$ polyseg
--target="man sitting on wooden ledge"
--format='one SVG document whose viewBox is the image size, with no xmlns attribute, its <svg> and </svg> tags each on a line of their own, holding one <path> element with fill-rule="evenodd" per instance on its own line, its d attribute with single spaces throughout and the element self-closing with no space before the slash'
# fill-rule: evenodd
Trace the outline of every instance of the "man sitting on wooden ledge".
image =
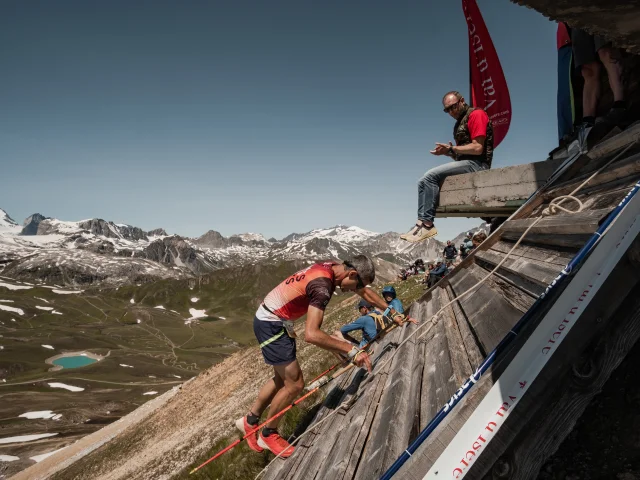
<svg viewBox="0 0 640 480">
<path fill-rule="evenodd" d="M 418 219 L 416 223 L 407 233 L 399 236 L 404 240 L 414 243 L 418 243 L 436 235 L 437 230 L 433 223 L 441 184 L 449 176 L 475 172 L 490 168 L 493 155 L 493 127 L 485 111 L 479 108 L 473 108 L 466 104 L 461 94 L 456 91 L 451 91 L 444 96 L 443 100 L 444 112 L 456 119 L 453 134 L 456 144 L 436 143 L 436 148 L 429 152 L 434 155 L 451 157 L 454 161 L 430 169 L 418 182 Z"/>
</svg>

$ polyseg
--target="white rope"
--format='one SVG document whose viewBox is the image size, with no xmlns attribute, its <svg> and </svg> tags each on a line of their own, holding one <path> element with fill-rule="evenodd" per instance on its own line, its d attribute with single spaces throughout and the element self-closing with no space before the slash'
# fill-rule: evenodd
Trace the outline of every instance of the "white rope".
<svg viewBox="0 0 640 480">
<path fill-rule="evenodd" d="M 423 328 L 428 325 L 436 326 L 437 322 L 435 320 L 443 311 L 455 302 L 465 297 L 482 285 L 497 271 L 512 254 L 529 232 L 534 227 L 545 217 L 555 215 L 559 210 L 569 214 L 581 212 L 584 208 L 584 204 L 575 195 L 587 184 L 594 178 L 629 150 L 640 138 L 638 137 L 622 151 L 601 167 L 569 194 L 556 197 L 550 201 L 549 206 L 542 211 L 541 216 L 535 219 L 532 223 L 523 233 L 517 241 L 501 261 L 485 276 L 474 285 L 456 297 L 446 304 L 431 317 L 429 321 L 421 325 L 417 326 L 415 331 L 408 335 L 395 349 L 391 356 L 370 374 L 373 376 L 377 375 L 382 369 L 392 361 L 402 346 L 410 340 Z M 336 413 L 347 403 L 345 401 L 340 407 L 312 426 L 306 431 L 294 440 L 290 445 L 295 445 L 298 441 Z M 570 210 L 560 205 L 568 200 L 573 201 L 578 204 L 578 210 Z M 253 480 L 257 480 L 281 454 L 273 459 Z M 418 340 L 428 333 L 428 331 L 419 336 Z"/>
</svg>

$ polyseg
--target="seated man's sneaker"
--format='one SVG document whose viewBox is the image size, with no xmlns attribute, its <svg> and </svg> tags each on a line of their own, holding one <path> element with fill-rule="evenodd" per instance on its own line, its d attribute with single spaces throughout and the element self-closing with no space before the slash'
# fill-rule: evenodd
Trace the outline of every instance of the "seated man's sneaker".
<svg viewBox="0 0 640 480">
<path fill-rule="evenodd" d="M 423 224 L 417 224 L 412 227 L 410 231 L 406 233 L 401 235 L 400 238 L 411 243 L 418 243 L 428 239 L 429 238 L 436 236 L 438 232 L 435 226 L 428 227 Z"/>
</svg>

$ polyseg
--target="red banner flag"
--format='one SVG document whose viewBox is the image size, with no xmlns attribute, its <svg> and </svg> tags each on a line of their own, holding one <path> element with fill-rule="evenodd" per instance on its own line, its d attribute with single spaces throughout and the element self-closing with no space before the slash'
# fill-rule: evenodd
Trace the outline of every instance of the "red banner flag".
<svg viewBox="0 0 640 480">
<path fill-rule="evenodd" d="M 475 0 L 462 0 L 463 9 L 468 26 L 469 36 L 469 45 L 472 106 L 482 108 L 486 111 L 493 124 L 494 134 L 494 148 L 498 146 L 507 134 L 511 121 L 512 112 L 509 92 L 502 68 L 496 51 L 477 4 Z"/>
</svg>

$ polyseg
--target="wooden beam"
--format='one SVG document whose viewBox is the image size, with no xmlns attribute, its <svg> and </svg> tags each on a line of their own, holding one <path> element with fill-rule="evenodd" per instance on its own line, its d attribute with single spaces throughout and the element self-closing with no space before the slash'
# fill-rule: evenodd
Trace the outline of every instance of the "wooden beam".
<svg viewBox="0 0 640 480">
<path fill-rule="evenodd" d="M 563 267 L 572 259 L 575 254 L 575 250 L 567 251 L 563 251 L 556 248 L 547 248 L 535 246 L 529 246 L 520 244 L 511 254 L 512 257 L 520 257 L 526 259 L 539 261 L 550 264 L 554 264 Z M 502 254 L 507 254 L 512 248 L 515 243 L 500 241 L 491 246 L 491 250 L 498 252 Z"/>
<path fill-rule="evenodd" d="M 562 235 L 593 234 L 597 229 L 600 222 L 610 213 L 611 208 L 585 211 L 572 214 L 559 214 L 543 218 L 528 232 L 531 234 Z M 500 230 L 503 234 L 508 232 L 522 235 L 528 227 L 537 221 L 537 218 L 526 218 L 528 219 L 509 220 L 502 225 Z M 571 208 L 568 204 L 566 208 Z"/>
<path fill-rule="evenodd" d="M 563 267 L 555 264 L 548 264 L 534 260 L 515 256 L 516 257 L 509 257 L 502 265 L 498 271 L 502 273 L 502 271 L 508 272 L 519 276 L 536 283 L 546 288 L 561 271 Z M 476 259 L 480 259 L 487 263 L 493 268 L 501 262 L 506 254 L 496 252 L 491 249 L 486 251 L 480 251 L 476 253 Z"/>
<path fill-rule="evenodd" d="M 587 242 L 592 235 L 592 233 L 577 234 L 569 235 L 563 235 L 539 233 L 529 233 L 522 242 L 526 245 L 535 244 L 533 245 L 556 246 L 566 248 L 579 249 Z M 516 231 L 506 231 L 500 233 L 500 238 L 505 240 L 516 241 L 521 237 L 522 232 Z"/>
</svg>

